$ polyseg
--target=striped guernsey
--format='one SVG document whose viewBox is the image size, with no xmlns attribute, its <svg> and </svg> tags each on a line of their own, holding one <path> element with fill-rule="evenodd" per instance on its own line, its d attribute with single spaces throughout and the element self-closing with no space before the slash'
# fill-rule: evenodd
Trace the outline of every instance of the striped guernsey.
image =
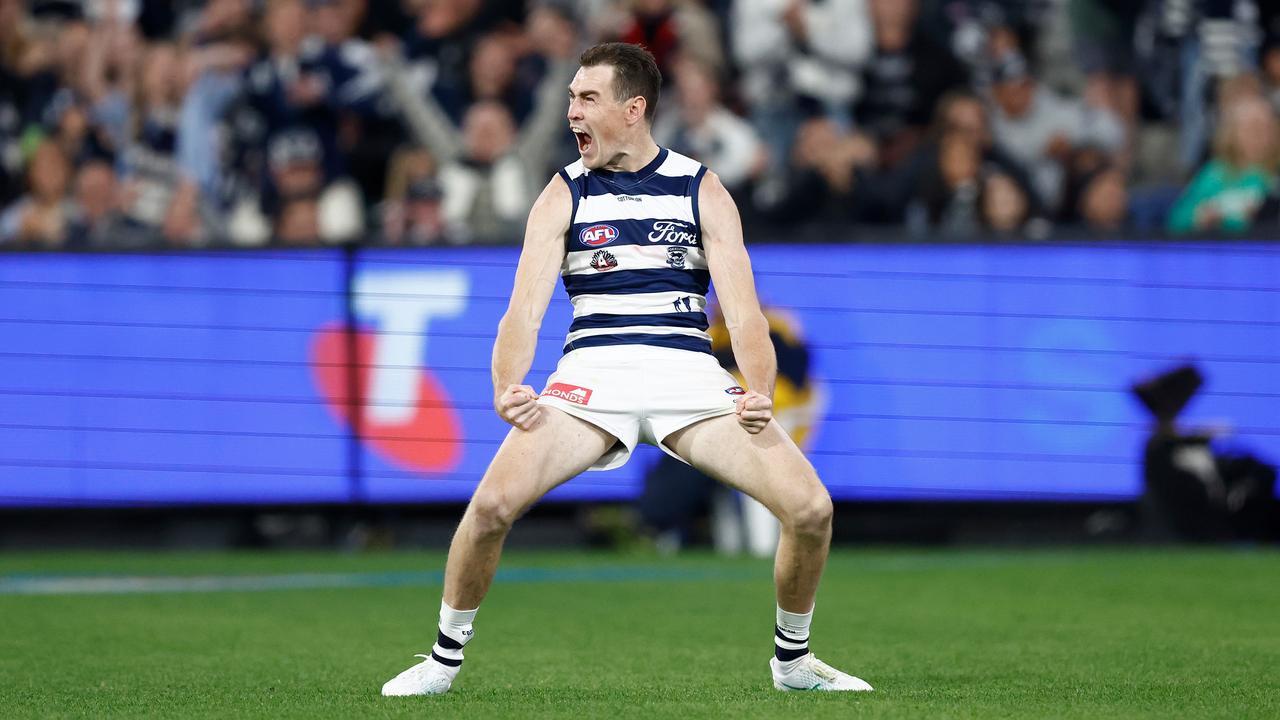
<svg viewBox="0 0 1280 720">
<path fill-rule="evenodd" d="M 697 198 L 698 189 L 706 168 L 696 161 L 661 147 L 655 159 L 636 173 L 586 169 L 580 160 L 559 171 L 571 191 L 574 209 L 566 239 L 566 255 L 561 274 L 566 291 L 575 309 L 563 352 L 589 347 L 640 344 L 711 353 L 711 345 L 705 308 L 710 279 L 701 238 Z"/>
</svg>

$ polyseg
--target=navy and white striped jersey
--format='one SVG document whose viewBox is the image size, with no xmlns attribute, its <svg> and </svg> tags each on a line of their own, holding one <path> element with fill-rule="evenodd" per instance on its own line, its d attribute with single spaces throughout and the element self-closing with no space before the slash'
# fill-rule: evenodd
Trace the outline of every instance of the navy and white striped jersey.
<svg viewBox="0 0 1280 720">
<path fill-rule="evenodd" d="M 561 275 L 575 311 L 563 352 L 589 347 L 638 344 L 712 353 L 705 307 L 710 278 L 701 238 L 697 194 L 706 166 L 662 147 L 654 160 L 635 173 L 586 169 L 580 159 L 559 172 L 569 186 L 573 201 L 571 224 L 565 239 L 566 255 Z"/>
</svg>

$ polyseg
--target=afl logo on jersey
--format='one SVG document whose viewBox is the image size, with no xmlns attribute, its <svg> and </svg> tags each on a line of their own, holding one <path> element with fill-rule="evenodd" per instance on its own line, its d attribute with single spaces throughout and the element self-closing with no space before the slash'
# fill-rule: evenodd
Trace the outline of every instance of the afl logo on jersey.
<svg viewBox="0 0 1280 720">
<path fill-rule="evenodd" d="M 619 232 L 616 227 L 606 224 L 597 224 L 586 228 L 580 232 L 580 242 L 589 247 L 597 247 L 605 245 L 615 240 L 619 236 Z"/>
</svg>

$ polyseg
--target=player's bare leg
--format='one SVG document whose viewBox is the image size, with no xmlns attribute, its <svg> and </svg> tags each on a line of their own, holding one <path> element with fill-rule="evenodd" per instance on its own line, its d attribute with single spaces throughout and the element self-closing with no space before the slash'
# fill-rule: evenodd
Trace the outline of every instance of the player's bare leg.
<svg viewBox="0 0 1280 720">
<path fill-rule="evenodd" d="M 445 574 L 444 601 L 453 608 L 476 608 L 487 593 L 497 567 L 504 541 L 514 521 L 550 490 L 586 470 L 612 447 L 617 440 L 604 430 L 554 408 L 542 406 L 544 417 L 533 429 L 526 431 L 513 428 L 499 449 L 475 492 L 455 533 L 449 552 Z"/>
<path fill-rule="evenodd" d="M 791 612 L 805 613 L 812 609 L 818 585 L 826 560 L 831 534 L 831 501 L 809 462 L 775 421 L 756 436 L 746 433 L 732 414 L 706 420 L 672 434 L 664 443 L 697 468 L 717 480 L 746 493 L 766 506 L 781 522 L 781 534 L 775 561 L 775 581 L 778 605 Z"/>
<path fill-rule="evenodd" d="M 831 536 L 832 507 L 829 495 L 808 460 L 776 422 L 771 422 L 758 434 L 747 433 L 734 415 L 724 415 L 699 422 L 666 437 L 665 444 L 701 471 L 763 503 L 780 521 L 781 531 L 774 571 L 778 610 L 777 657 L 770 661 L 777 689 L 871 690 L 865 682 L 829 667 L 808 652 L 808 627 L 820 578 L 826 562 Z"/>
<path fill-rule="evenodd" d="M 471 620 L 490 586 L 498 564 L 504 541 L 515 520 L 550 490 L 586 470 L 612 447 L 617 439 L 597 427 L 554 408 L 542 406 L 540 419 L 528 430 L 513 428 L 499 449 L 476 490 L 453 539 L 446 567 L 440 631 L 431 655 L 420 655 L 424 661 L 401 673 L 383 686 L 382 695 L 415 695 L 444 693 L 449 689 L 461 666 L 462 648 L 471 639 Z"/>
</svg>

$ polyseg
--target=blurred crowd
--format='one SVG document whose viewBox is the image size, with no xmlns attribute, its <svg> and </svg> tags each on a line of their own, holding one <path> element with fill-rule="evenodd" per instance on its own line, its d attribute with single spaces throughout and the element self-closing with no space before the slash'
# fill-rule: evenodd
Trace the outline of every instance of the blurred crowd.
<svg viewBox="0 0 1280 720">
<path fill-rule="evenodd" d="M 719 174 L 754 227 L 772 227 L 774 239 L 832 232 L 854 240 L 893 236 L 1036 239 L 1062 234 L 1250 233 L 1280 237 L 1280 2 L 1266 0 L 51 0 L 0 0 L 0 247 L 122 248 L 360 242 L 412 244 L 518 243 L 529 206 L 554 171 L 577 157 L 565 116 L 567 87 L 582 49 L 606 39 L 642 43 L 656 55 L 665 81 L 654 132 L 659 143 L 699 159 Z"/>
</svg>

